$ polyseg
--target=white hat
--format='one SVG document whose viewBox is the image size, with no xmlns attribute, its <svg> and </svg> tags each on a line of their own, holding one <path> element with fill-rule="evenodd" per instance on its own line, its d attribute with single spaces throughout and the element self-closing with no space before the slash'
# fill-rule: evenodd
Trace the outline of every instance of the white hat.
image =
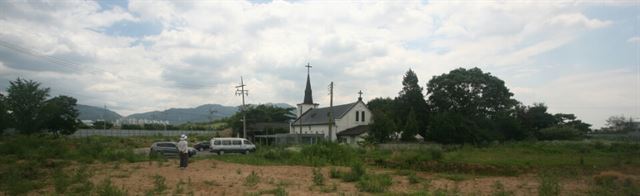
<svg viewBox="0 0 640 196">
<path fill-rule="evenodd" d="M 188 138 L 187 135 L 183 134 L 180 136 L 181 141 L 182 140 L 186 140 Z"/>
</svg>

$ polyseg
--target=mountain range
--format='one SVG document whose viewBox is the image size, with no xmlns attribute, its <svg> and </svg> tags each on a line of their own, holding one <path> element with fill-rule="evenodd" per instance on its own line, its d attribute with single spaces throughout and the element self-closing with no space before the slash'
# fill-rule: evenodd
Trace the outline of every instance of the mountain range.
<svg viewBox="0 0 640 196">
<path fill-rule="evenodd" d="M 173 108 L 162 111 L 154 111 L 132 114 L 127 116 L 123 116 L 113 111 L 104 108 L 93 106 L 79 104 L 75 107 L 79 112 L 78 120 L 91 120 L 95 121 L 103 118 L 109 121 L 121 120 L 122 121 L 132 121 L 146 119 L 144 120 L 166 121 L 175 125 L 190 122 L 206 122 L 231 116 L 237 112 L 239 107 L 235 106 L 225 106 L 218 104 L 206 104 L 191 108 Z M 285 108 L 294 107 L 285 103 L 274 103 L 273 105 L 277 107 Z"/>
</svg>

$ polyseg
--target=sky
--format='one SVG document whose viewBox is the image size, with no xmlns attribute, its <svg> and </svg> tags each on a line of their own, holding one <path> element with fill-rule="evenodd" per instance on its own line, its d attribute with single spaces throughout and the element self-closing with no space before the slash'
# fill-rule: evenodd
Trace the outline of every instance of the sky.
<svg viewBox="0 0 640 196">
<path fill-rule="evenodd" d="M 0 4 L 0 93 L 5 94 L 10 81 L 20 78 L 38 81 L 51 89 L 50 96 L 65 95 L 75 97 L 80 104 L 103 106 L 124 115 L 135 113 L 181 107 L 192 107 L 209 103 L 240 106 L 242 98 L 233 95 L 242 75 L 248 91 L 247 103 L 286 103 L 294 105 L 303 101 L 307 62 L 312 66 L 310 73 L 314 101 L 325 107 L 329 104 L 328 84 L 335 82 L 334 104 L 355 102 L 361 89 L 365 101 L 378 97 L 396 97 L 401 88 L 402 75 L 410 68 L 415 71 L 423 88 L 432 76 L 439 76 L 457 68 L 477 67 L 505 81 L 515 98 L 523 104 L 545 103 L 551 113 L 574 113 L 580 119 L 599 129 L 611 115 L 623 115 L 640 120 L 640 3 L 636 1 L 325 1 L 138 1 L 117 0 L 97 1 L 25 1 L 3 0 Z"/>
</svg>

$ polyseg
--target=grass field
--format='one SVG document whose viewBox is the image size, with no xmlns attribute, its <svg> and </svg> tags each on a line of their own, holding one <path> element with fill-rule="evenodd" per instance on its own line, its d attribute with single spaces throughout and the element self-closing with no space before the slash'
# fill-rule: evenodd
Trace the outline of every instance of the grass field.
<svg viewBox="0 0 640 196">
<path fill-rule="evenodd" d="M 635 195 L 640 192 L 640 144 L 633 142 L 604 141 L 520 142 L 487 145 L 482 147 L 462 145 L 446 146 L 431 144 L 418 149 L 396 150 L 384 150 L 373 147 L 357 148 L 331 143 L 284 148 L 280 147 L 259 147 L 256 153 L 245 155 L 233 154 L 192 159 L 193 169 L 188 177 L 175 167 L 175 160 L 151 159 L 146 155 L 133 153 L 135 148 L 145 148 L 155 141 L 175 139 L 160 137 L 136 137 L 126 138 L 104 137 L 72 138 L 53 138 L 49 136 L 17 136 L 0 138 L 0 194 L 12 195 L 45 193 L 53 191 L 57 194 L 99 195 L 218 194 L 236 195 L 287 194 L 310 194 L 371 193 L 391 195 L 587 195 Z M 255 191 L 245 191 L 244 186 L 256 187 Z"/>
</svg>

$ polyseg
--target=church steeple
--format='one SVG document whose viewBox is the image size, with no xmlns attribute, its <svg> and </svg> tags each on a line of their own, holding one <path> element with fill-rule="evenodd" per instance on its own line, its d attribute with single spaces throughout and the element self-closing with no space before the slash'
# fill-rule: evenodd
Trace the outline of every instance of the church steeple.
<svg viewBox="0 0 640 196">
<path fill-rule="evenodd" d="M 305 94 L 303 104 L 314 104 L 312 97 L 312 92 L 310 83 L 310 79 L 309 70 L 312 66 L 311 67 L 309 63 L 304 67 L 307 67 L 308 71 L 306 83 Z"/>
</svg>

